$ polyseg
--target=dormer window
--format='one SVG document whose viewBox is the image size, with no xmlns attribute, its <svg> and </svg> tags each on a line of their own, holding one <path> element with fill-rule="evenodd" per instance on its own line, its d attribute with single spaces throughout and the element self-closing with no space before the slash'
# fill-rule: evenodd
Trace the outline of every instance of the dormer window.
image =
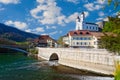
<svg viewBox="0 0 120 80">
<path fill-rule="evenodd" d="M 81 31 L 80 34 L 83 34 Z"/>
<path fill-rule="evenodd" d="M 77 32 L 74 32 L 74 35 L 77 35 Z"/>
<path fill-rule="evenodd" d="M 86 32 L 86 34 L 89 34 L 89 32 Z"/>
</svg>

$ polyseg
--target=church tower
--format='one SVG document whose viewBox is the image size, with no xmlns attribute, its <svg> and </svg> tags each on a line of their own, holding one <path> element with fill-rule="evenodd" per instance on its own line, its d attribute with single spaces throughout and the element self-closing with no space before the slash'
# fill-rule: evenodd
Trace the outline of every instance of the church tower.
<svg viewBox="0 0 120 80">
<path fill-rule="evenodd" d="M 77 17 L 76 22 L 76 30 L 83 30 L 83 26 L 84 18 L 84 13 L 83 11 L 80 15 L 80 16 Z"/>
</svg>

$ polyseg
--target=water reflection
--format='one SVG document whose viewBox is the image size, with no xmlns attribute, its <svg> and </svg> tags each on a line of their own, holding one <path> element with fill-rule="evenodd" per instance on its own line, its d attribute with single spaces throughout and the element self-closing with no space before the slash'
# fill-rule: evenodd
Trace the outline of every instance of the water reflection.
<svg viewBox="0 0 120 80">
<path fill-rule="evenodd" d="M 98 75 L 91 73 L 85 72 L 87 71 L 81 71 L 76 69 L 65 67 L 66 66 L 59 65 L 57 61 L 52 61 L 48 62 L 50 61 L 40 60 L 34 59 L 33 57 L 29 57 L 22 55 L 13 55 L 7 54 L 9 55 L 0 55 L 0 80 L 113 80 L 113 78 L 109 77 L 102 77 Z"/>
</svg>

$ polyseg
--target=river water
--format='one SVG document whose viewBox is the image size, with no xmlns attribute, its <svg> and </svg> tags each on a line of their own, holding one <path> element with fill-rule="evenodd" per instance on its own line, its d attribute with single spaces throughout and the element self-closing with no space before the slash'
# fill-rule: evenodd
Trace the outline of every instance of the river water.
<svg viewBox="0 0 120 80">
<path fill-rule="evenodd" d="M 49 62 L 48 61 L 40 60 L 37 59 L 33 57 L 29 57 L 24 55 L 21 53 L 11 54 L 13 53 L 7 54 L 9 53 L 5 54 L 7 53 L 1 54 L 0 52 L 0 80 L 114 80 L 113 77 L 105 77 L 104 75 L 104 77 L 96 75 L 90 75 L 93 73 L 88 73 L 89 75 L 84 74 L 87 73 L 84 71 L 80 71 L 66 67 L 61 65 L 57 67 L 53 67 L 49 66 Z M 83 74 L 81 74 L 82 72 Z"/>
</svg>

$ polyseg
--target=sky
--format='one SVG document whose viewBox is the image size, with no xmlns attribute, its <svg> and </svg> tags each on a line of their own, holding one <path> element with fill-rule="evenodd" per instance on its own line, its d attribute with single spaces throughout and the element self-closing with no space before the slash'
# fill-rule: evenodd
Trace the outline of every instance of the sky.
<svg viewBox="0 0 120 80">
<path fill-rule="evenodd" d="M 75 30 L 76 25 L 75 21 L 77 17 L 78 16 L 79 16 L 81 12 L 84 12 L 85 14 L 85 21 L 88 22 L 95 23 L 101 21 L 108 16 L 115 16 L 120 9 L 120 6 L 115 9 L 112 2 L 110 6 L 107 5 L 107 0 L 0 0 L 0 23 L 3 23 L 7 25 L 12 26 L 21 30 L 24 31 L 40 35 L 50 35 L 52 38 L 57 39 L 61 36 L 65 35 L 68 31 Z"/>
</svg>

